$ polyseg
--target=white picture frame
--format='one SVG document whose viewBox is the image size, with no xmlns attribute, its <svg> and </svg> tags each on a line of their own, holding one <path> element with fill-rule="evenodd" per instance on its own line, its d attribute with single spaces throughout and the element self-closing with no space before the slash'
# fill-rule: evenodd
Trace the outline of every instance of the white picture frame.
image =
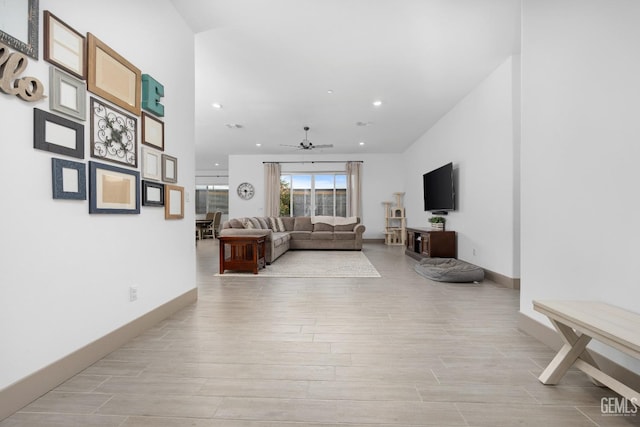
<svg viewBox="0 0 640 427">
<path fill-rule="evenodd" d="M 162 165 L 161 167 L 162 156 L 161 152 L 144 146 L 141 146 L 141 160 L 142 178 L 148 180 L 161 181 L 162 177 Z"/>
</svg>

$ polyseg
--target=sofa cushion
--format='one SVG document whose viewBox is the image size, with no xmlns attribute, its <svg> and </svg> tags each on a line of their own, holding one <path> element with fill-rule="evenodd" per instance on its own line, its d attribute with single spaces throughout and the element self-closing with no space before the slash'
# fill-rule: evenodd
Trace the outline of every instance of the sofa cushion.
<svg viewBox="0 0 640 427">
<path fill-rule="evenodd" d="M 340 225 L 335 225 L 334 227 L 334 231 L 353 231 L 355 227 L 359 222 L 359 218 L 358 221 L 358 222 L 352 224 Z"/>
<path fill-rule="evenodd" d="M 266 218 L 262 217 L 258 217 L 257 219 L 260 224 L 260 228 L 263 229 L 270 229 L 270 227 Z"/>
<path fill-rule="evenodd" d="M 338 231 L 334 232 L 334 239 L 337 240 L 355 240 L 355 235 L 356 233 L 352 231 Z"/>
<path fill-rule="evenodd" d="M 293 217 L 281 217 L 282 220 L 285 228 L 285 231 L 294 231 L 295 218 Z"/>
<path fill-rule="evenodd" d="M 313 225 L 311 222 L 311 218 L 309 217 L 295 217 L 294 230 L 295 231 L 313 231 Z"/>
<path fill-rule="evenodd" d="M 319 231 L 318 232 L 314 232 L 310 234 L 311 238 L 311 240 L 333 240 L 334 238 L 334 234 L 333 232 Z"/>
<path fill-rule="evenodd" d="M 272 234 L 272 238 L 273 246 L 276 247 L 280 246 L 284 244 L 290 240 L 290 236 L 289 233 L 283 232 L 275 232 Z"/>
<path fill-rule="evenodd" d="M 329 224 L 321 223 L 316 223 L 314 224 L 313 225 L 313 231 L 316 232 L 333 232 L 334 230 L 334 226 Z"/>
<path fill-rule="evenodd" d="M 256 228 L 254 224 L 251 222 L 249 218 L 245 218 L 243 221 L 243 225 L 245 229 L 254 229 Z"/>
<path fill-rule="evenodd" d="M 252 224 L 254 229 L 260 229 L 262 228 L 260 223 L 257 218 L 253 217 L 249 218 L 248 217 L 248 221 Z"/>
<path fill-rule="evenodd" d="M 289 233 L 291 237 L 291 240 L 310 240 L 312 232 L 308 231 L 293 231 Z"/>
</svg>

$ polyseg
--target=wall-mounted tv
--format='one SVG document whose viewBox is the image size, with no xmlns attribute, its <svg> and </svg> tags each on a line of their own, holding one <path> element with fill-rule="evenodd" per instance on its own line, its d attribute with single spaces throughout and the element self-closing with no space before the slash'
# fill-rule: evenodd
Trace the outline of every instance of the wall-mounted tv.
<svg viewBox="0 0 640 427">
<path fill-rule="evenodd" d="M 455 209 L 455 197 L 453 173 L 453 164 L 449 163 L 443 166 L 426 173 L 423 176 L 424 210 L 434 212 L 432 213 L 446 214 L 447 211 L 451 211 Z"/>
</svg>

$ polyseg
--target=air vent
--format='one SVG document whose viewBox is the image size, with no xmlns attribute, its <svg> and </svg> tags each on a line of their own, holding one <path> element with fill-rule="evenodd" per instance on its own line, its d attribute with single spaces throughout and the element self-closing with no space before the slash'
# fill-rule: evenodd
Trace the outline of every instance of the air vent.
<svg viewBox="0 0 640 427">
<path fill-rule="evenodd" d="M 243 128 L 243 126 L 239 124 L 228 123 L 224 125 L 230 129 L 239 129 Z"/>
</svg>

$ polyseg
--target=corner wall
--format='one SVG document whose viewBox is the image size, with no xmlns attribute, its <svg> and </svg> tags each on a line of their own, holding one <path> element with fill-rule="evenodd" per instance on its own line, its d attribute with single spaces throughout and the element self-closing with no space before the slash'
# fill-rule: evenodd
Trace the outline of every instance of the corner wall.
<svg viewBox="0 0 640 427">
<path fill-rule="evenodd" d="M 449 162 L 454 164 L 457 209 L 446 216 L 446 229 L 457 231 L 458 258 L 511 278 L 519 278 L 518 236 L 516 227 L 519 190 L 513 179 L 519 176 L 519 170 L 517 141 L 514 137 L 514 108 L 519 102 L 519 56 L 510 58 L 502 64 L 408 149 L 403 154 L 407 213 L 409 226 L 428 227 L 427 219 L 432 215 L 424 211 L 422 175 Z"/>
<path fill-rule="evenodd" d="M 640 224 L 638 220 L 640 171 L 638 164 L 640 157 L 640 53 L 636 47 L 640 36 L 640 3 L 627 0 L 523 0 L 522 72 L 522 276 L 520 309 L 522 314 L 550 326 L 546 318 L 533 310 L 532 301 L 536 299 L 564 299 L 599 300 L 638 312 L 640 297 L 636 267 L 640 253 L 636 240 L 640 233 Z M 594 350 L 639 373 L 640 362 L 593 342 Z"/>
<path fill-rule="evenodd" d="M 43 11 L 48 10 L 82 34 L 91 32 L 137 67 L 164 85 L 165 95 L 161 102 L 165 107 L 165 153 L 178 158 L 178 184 L 186 188 L 185 220 L 165 221 L 163 208 L 141 207 L 141 215 L 101 215 L 88 213 L 88 201 L 52 200 L 51 157 L 67 158 L 33 148 L 33 107 L 49 111 L 49 99 L 28 103 L 0 92 L 0 156 L 4 159 L 0 174 L 3 185 L 2 220 L 0 224 L 0 333 L 0 391 L 65 357 L 174 299 L 195 291 L 194 209 L 189 197 L 194 191 L 194 54 L 193 35 L 168 0 L 114 0 L 108 3 L 91 0 L 40 0 L 40 60 L 30 59 L 23 76 L 35 76 L 45 85 L 45 92 L 49 97 L 49 63 L 43 60 Z M 87 164 L 91 159 L 89 147 L 89 121 L 85 121 L 85 160 L 73 159 Z M 129 302 L 130 285 L 138 285 L 138 301 Z"/>
</svg>

